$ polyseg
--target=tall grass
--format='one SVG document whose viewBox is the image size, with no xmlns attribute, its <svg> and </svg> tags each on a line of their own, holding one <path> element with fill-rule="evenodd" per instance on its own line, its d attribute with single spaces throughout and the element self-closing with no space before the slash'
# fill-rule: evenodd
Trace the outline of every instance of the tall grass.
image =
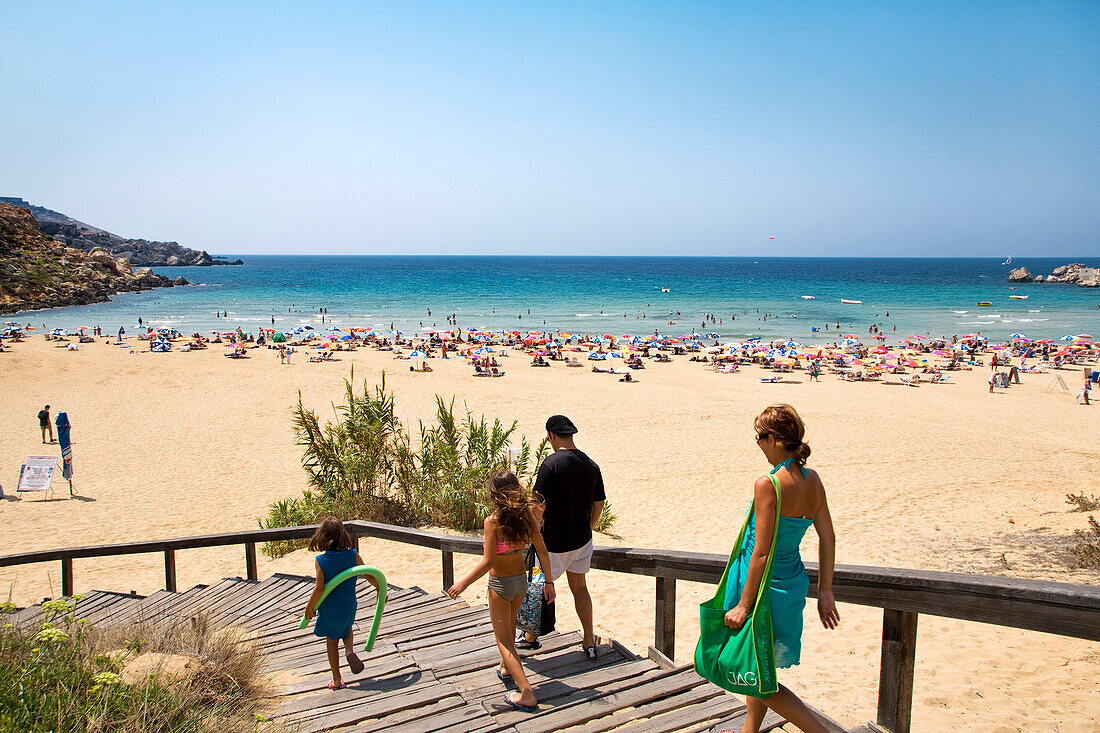
<svg viewBox="0 0 1100 733">
<path fill-rule="evenodd" d="M 75 618 L 71 604 L 59 599 L 43 604 L 47 619 L 31 632 L 5 624 L 0 628 L 0 731 L 114 732 L 129 733 L 241 733 L 262 730 L 261 698 L 266 692 L 259 649 L 228 632 L 213 632 L 202 618 L 164 625 L 124 624 L 100 631 Z M 173 673 L 152 662 L 170 658 L 177 662 Z M 137 678 L 128 666 L 144 656 Z"/>
<path fill-rule="evenodd" d="M 354 388 L 354 373 L 345 382 L 344 404 L 334 406 L 334 419 L 324 421 L 299 401 L 292 413 L 309 487 L 300 496 L 274 502 L 259 526 L 269 528 L 317 523 L 328 515 L 411 526 L 430 524 L 462 531 L 478 530 L 488 512 L 486 485 L 490 476 L 500 470 L 512 470 L 529 487 L 550 448 L 545 438 L 534 447 L 524 436 L 517 436 L 518 423 L 473 416 L 469 410 L 457 413 L 454 403 L 437 395 L 434 421 L 419 423 L 415 440 L 396 415 L 394 394 L 386 391 L 384 373 L 380 384 L 371 389 L 364 381 L 361 390 Z M 268 542 L 263 551 L 274 558 L 304 545 L 304 541 Z M 608 530 L 615 517 L 608 512 L 601 529 Z M 509 449 L 519 438 L 514 457 Z"/>
</svg>

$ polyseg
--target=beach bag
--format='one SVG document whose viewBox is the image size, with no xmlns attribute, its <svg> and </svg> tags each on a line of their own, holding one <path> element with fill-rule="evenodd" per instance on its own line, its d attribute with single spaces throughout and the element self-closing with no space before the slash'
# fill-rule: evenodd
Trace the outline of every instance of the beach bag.
<svg viewBox="0 0 1100 733">
<path fill-rule="evenodd" d="M 724 623 L 727 582 L 731 566 L 741 553 L 748 525 L 754 511 L 754 501 L 750 506 L 715 595 L 711 600 L 700 605 L 700 636 L 695 653 L 694 664 L 696 672 L 704 678 L 728 691 L 757 698 L 766 698 L 778 691 L 769 589 L 778 531 L 781 491 L 777 477 L 769 475 L 777 496 L 776 519 L 771 548 L 752 613 L 739 630 L 731 630 Z"/>
<path fill-rule="evenodd" d="M 540 636 L 551 632 L 555 629 L 556 617 L 554 603 L 546 603 L 544 595 L 545 576 L 541 569 L 535 567 L 535 552 L 532 544 L 525 553 L 525 564 L 527 568 L 528 586 L 526 594 L 516 619 L 516 625 L 517 629 L 533 635 Z"/>
</svg>

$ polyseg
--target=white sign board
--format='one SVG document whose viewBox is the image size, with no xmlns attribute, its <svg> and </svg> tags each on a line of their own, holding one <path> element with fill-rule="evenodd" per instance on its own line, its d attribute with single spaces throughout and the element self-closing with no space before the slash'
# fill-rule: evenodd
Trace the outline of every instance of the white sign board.
<svg viewBox="0 0 1100 733">
<path fill-rule="evenodd" d="M 51 486 L 53 477 L 57 467 L 57 456 L 29 456 L 26 463 L 21 467 L 17 491 L 21 492 L 28 491 L 48 491 Z"/>
</svg>

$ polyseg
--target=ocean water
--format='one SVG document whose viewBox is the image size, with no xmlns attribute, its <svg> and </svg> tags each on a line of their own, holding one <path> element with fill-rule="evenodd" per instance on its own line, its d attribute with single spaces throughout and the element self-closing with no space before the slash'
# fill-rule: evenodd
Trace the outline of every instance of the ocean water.
<svg viewBox="0 0 1100 733">
<path fill-rule="evenodd" d="M 184 276 L 197 286 L 121 294 L 108 303 L 23 313 L 10 319 L 40 327 L 100 326 L 109 334 L 123 326 L 132 334 L 140 316 L 146 324 L 172 326 L 185 333 L 272 327 L 288 331 L 299 325 L 396 328 L 408 334 L 449 327 L 444 316 L 454 313 L 459 327 L 540 331 L 553 329 L 591 335 L 718 333 L 724 339 L 750 337 L 791 338 L 807 344 L 832 340 L 840 332 L 866 336 L 870 325 L 877 322 L 892 342 L 911 334 L 956 335 L 977 332 L 997 340 L 1019 331 L 1034 339 L 1086 332 L 1100 337 L 1100 290 L 1060 284 L 1011 284 L 1004 282 L 1010 267 L 1025 266 L 1033 273 L 1048 274 L 1066 259 L 1020 259 L 1009 266 L 987 259 L 802 258 L 287 256 L 243 256 L 244 266 L 160 269 L 170 277 Z M 862 300 L 862 305 L 841 304 L 841 299 Z M 709 312 L 722 323 L 703 322 Z M 1027 300 L 1011 300 L 1012 295 L 1028 295 Z"/>
</svg>

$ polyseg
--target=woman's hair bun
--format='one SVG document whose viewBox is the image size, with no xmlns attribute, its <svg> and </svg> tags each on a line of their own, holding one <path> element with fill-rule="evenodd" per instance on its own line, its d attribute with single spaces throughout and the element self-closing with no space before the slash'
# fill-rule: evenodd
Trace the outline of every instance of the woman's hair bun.
<svg viewBox="0 0 1100 733">
<path fill-rule="evenodd" d="M 797 461 L 804 465 L 811 452 L 809 445 L 803 442 L 805 431 L 804 423 L 794 408 L 787 404 L 776 404 L 768 407 L 754 420 L 754 426 L 758 434 L 767 434 L 775 436 L 778 442 L 788 449 L 794 452 Z"/>
</svg>

